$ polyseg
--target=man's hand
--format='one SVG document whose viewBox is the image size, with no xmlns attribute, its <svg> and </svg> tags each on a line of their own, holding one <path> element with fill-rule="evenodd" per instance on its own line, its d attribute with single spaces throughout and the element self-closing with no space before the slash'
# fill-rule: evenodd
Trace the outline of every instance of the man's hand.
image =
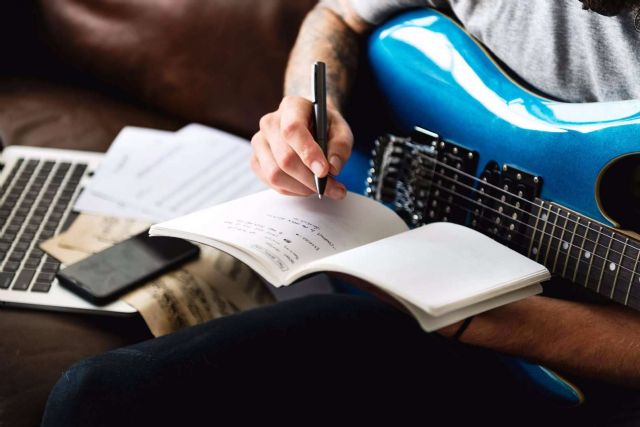
<svg viewBox="0 0 640 427">
<path fill-rule="evenodd" d="M 315 141 L 311 130 L 313 106 L 311 102 L 303 97 L 286 96 L 277 110 L 262 117 L 260 121 L 260 129 L 251 140 L 253 152 L 251 163 L 252 168 L 262 181 L 282 194 L 288 195 L 307 196 L 315 193 L 314 173 L 320 177 L 330 175 L 325 192 L 326 196 L 333 199 L 343 199 L 346 194 L 346 187 L 331 177 L 338 175 L 351 153 L 353 137 L 350 127 L 340 113 L 334 108 L 328 106 L 329 129 L 328 160 L 324 155 L 319 146 Z"/>
</svg>

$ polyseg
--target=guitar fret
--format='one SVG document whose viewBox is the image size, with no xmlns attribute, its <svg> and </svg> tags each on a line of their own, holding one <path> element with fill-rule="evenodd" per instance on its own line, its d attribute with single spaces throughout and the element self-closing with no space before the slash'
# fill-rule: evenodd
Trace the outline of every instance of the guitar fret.
<svg viewBox="0 0 640 427">
<path fill-rule="evenodd" d="M 554 259 L 553 265 L 551 271 L 555 273 L 558 260 L 562 250 L 566 250 L 565 245 L 564 236 L 567 231 L 566 226 L 568 222 L 569 216 L 568 211 L 564 219 L 564 223 L 560 228 L 561 232 L 558 238 L 558 243 Z M 559 209 L 558 214 L 562 211 Z"/>
<path fill-rule="evenodd" d="M 634 276 L 638 274 L 637 271 L 638 266 L 640 259 L 640 250 L 638 250 L 638 254 L 636 258 L 630 280 L 628 286 L 624 302 L 625 305 L 629 305 L 629 300 L 631 289 L 634 283 Z"/>
<path fill-rule="evenodd" d="M 596 249 L 598 246 L 601 235 L 602 228 L 603 227 L 599 226 L 596 239 L 593 242 L 593 248 L 591 252 L 590 251 L 591 256 L 589 258 L 589 264 L 588 269 L 586 275 L 585 282 L 584 286 L 588 288 L 588 284 L 593 264 L 593 260 L 595 257 L 595 253 Z"/>
<path fill-rule="evenodd" d="M 619 266 L 619 270 L 615 280 L 613 295 L 612 299 L 621 304 L 625 303 L 626 296 L 628 289 L 628 284 L 630 284 L 633 279 L 633 270 L 636 257 L 640 251 L 640 247 L 638 242 L 631 238 L 628 238 L 624 246 L 624 256 L 620 256 Z M 615 245 L 623 246 L 623 244 L 619 242 L 615 242 L 611 249 L 614 254 L 618 249 Z M 635 298 L 632 290 L 629 297 L 629 302 Z"/>
<path fill-rule="evenodd" d="M 576 265 L 572 277 L 572 282 L 577 283 L 577 276 L 580 270 L 580 263 L 582 262 L 582 258 L 586 241 L 587 241 L 587 237 L 588 231 L 590 228 L 591 221 L 587 221 L 586 227 L 584 224 L 579 224 L 585 227 L 585 233 L 582 237 L 582 240 L 576 261 Z"/>
<path fill-rule="evenodd" d="M 562 277 L 566 277 L 566 273 L 571 257 L 571 251 L 572 251 L 574 247 L 574 243 L 578 225 L 580 220 L 580 217 L 576 217 L 576 218 L 574 222 L 574 227 L 572 233 L 570 242 L 568 247 L 567 254 L 565 258 L 565 262 L 563 270 L 561 275 Z M 568 220 L 571 216 L 570 212 L 568 218 Z"/>
<path fill-rule="evenodd" d="M 628 246 L 629 238 L 625 238 L 625 240 L 623 248 L 620 256 L 620 260 L 615 276 L 613 280 L 612 288 L 610 292 L 609 297 L 610 299 L 614 299 L 614 296 L 617 284 L 618 279 L 620 275 L 620 271 L 622 271 L 624 267 L 624 264 L 625 256 Z"/>
<path fill-rule="evenodd" d="M 549 234 L 549 241 L 545 255 L 543 265 L 547 266 L 548 256 L 549 258 L 549 253 L 553 245 L 554 240 L 555 236 L 554 236 L 557 225 L 558 215 L 559 211 L 558 209 L 558 213 L 554 213 L 553 212 L 550 205 L 549 212 L 550 217 L 553 213 L 554 216 L 553 222 L 551 230 Z"/>
<path fill-rule="evenodd" d="M 533 253 L 533 249 L 535 242 L 536 232 L 538 229 L 538 224 L 540 220 L 544 202 L 540 202 L 542 203 L 539 205 L 535 205 L 538 209 L 538 211 L 536 217 L 535 222 L 532 228 L 532 234 L 530 239 L 530 243 L 528 253 L 528 257 L 531 258 L 536 253 Z"/>
<path fill-rule="evenodd" d="M 609 255 L 613 241 L 614 241 L 615 235 L 607 236 L 605 235 L 606 238 L 609 238 L 609 242 L 606 246 L 606 251 L 602 257 L 602 268 L 600 272 L 596 289 L 596 292 L 600 293 L 601 288 L 602 284 L 602 280 L 605 272 L 608 268 L 607 263 L 609 259 Z M 596 245 L 596 249 L 593 251 L 597 254 L 600 247 L 597 243 Z M 602 235 L 602 227 L 600 230 Z M 615 269 L 615 263 L 614 266 Z"/>
<path fill-rule="evenodd" d="M 541 218 L 544 222 L 541 233 L 540 241 L 537 248 L 534 248 L 534 255 L 536 256 L 535 260 L 539 262 L 539 257 L 544 241 L 546 234 L 547 236 L 546 230 L 548 223 L 550 213 L 551 205 L 547 208 L 547 213 L 543 214 Z"/>
</svg>

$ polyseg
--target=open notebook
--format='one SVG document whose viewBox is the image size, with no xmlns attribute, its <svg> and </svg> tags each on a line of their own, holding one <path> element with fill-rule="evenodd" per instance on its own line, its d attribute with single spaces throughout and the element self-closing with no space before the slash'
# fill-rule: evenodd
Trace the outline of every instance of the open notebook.
<svg viewBox="0 0 640 427">
<path fill-rule="evenodd" d="M 351 193 L 342 201 L 320 200 L 315 197 L 299 198 L 282 196 L 270 189 L 152 226 L 149 234 L 182 238 L 212 246 L 228 253 L 245 263 L 275 287 L 286 286 L 307 275 L 318 272 L 339 272 L 363 279 L 395 298 L 411 312 L 425 330 L 431 331 L 456 322 L 466 317 L 541 292 L 539 282 L 550 278 L 545 267 L 473 230 L 450 223 L 434 223 L 411 230 L 391 209 L 373 200 Z"/>
</svg>

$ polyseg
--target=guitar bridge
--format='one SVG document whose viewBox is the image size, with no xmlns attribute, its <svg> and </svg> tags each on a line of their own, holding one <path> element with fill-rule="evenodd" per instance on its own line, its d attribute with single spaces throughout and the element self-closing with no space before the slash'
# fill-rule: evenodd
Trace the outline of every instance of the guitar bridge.
<svg viewBox="0 0 640 427">
<path fill-rule="evenodd" d="M 387 135 L 377 139 L 374 146 L 367 184 L 367 194 L 377 200 L 387 203 L 411 226 L 418 226 L 428 222 L 443 221 L 466 223 L 469 216 L 468 204 L 474 190 L 474 176 L 478 161 L 478 154 L 463 147 L 441 139 L 437 134 L 421 128 L 416 128 L 411 136 L 406 138 Z"/>
</svg>

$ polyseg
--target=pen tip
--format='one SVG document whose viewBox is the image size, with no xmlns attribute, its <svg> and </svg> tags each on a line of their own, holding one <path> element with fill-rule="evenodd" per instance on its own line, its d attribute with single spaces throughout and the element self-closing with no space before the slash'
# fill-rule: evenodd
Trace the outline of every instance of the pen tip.
<svg viewBox="0 0 640 427">
<path fill-rule="evenodd" d="M 321 199 L 322 199 L 322 194 L 318 193 L 318 198 Z"/>
</svg>

